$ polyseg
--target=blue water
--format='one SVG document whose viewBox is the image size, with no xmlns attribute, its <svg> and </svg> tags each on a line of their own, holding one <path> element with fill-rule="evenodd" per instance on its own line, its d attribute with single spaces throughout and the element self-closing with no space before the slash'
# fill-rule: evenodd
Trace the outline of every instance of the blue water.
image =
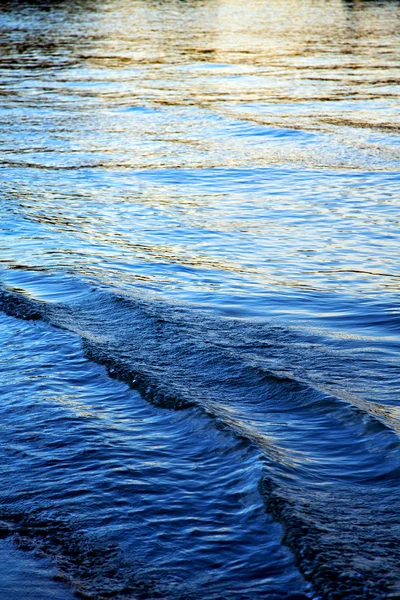
<svg viewBox="0 0 400 600">
<path fill-rule="evenodd" d="M 71 597 L 192 600 L 379 600 L 400 595 L 400 418 L 399 271 L 398 267 L 400 122 L 400 6 L 397 1 L 285 0 L 168 0 L 162 1 L 126 0 L 9 0 L 0 6 L 0 380 L 1 398 L 0 599 L 12 600 L 22 593 L 34 600 L 67 600 Z"/>
</svg>

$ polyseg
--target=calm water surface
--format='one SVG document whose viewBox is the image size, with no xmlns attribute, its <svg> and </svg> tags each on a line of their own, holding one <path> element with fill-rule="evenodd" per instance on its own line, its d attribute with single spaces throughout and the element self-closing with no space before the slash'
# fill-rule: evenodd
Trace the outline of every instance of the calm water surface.
<svg viewBox="0 0 400 600">
<path fill-rule="evenodd" d="M 79 0 L 8 0 L 0 6 L 0 369 L 1 486 L 0 513 L 1 599 L 20 598 L 22 577 L 26 597 L 36 600 L 66 600 L 72 597 L 189 600 L 377 600 L 400 597 L 400 411 L 399 310 L 400 5 L 397 1 L 289 0 Z"/>
</svg>

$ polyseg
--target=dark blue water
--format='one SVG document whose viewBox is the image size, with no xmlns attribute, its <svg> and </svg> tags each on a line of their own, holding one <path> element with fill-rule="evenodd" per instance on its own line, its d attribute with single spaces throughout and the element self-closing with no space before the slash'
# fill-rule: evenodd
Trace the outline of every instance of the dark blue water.
<svg viewBox="0 0 400 600">
<path fill-rule="evenodd" d="M 396 2 L 320 0 L 270 1 L 202 0 L 153 2 L 139 0 L 9 1 L 0 6 L 0 374 L 1 484 L 0 515 L 1 599 L 68 600 L 73 596 L 92 599 L 377 600 L 400 597 L 400 432 L 399 289 L 398 248 L 400 175 L 399 99 L 400 5 Z"/>
</svg>

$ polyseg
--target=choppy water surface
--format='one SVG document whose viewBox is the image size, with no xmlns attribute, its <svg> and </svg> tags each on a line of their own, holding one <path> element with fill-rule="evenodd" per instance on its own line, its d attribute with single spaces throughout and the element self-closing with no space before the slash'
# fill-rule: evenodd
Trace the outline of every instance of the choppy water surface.
<svg viewBox="0 0 400 600">
<path fill-rule="evenodd" d="M 0 7 L 0 279 L 1 447 L 0 554 L 5 555 L 0 596 L 8 600 L 21 594 L 18 573 L 33 600 L 69 599 L 72 592 L 86 598 L 253 599 L 376 600 L 400 595 L 400 547 L 399 272 L 398 268 L 400 121 L 400 6 L 398 2 L 311 0 L 66 1 L 8 1 Z"/>
</svg>

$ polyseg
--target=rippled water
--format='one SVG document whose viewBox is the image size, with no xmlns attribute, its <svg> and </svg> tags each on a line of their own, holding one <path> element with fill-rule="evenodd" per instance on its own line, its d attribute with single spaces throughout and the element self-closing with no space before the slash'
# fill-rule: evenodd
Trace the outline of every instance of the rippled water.
<svg viewBox="0 0 400 600">
<path fill-rule="evenodd" d="M 0 6 L 0 330 L 1 448 L 0 553 L 3 569 L 0 597 L 9 600 L 22 592 L 35 600 L 69 599 L 73 593 L 86 598 L 253 599 L 376 600 L 400 595 L 400 545 L 399 274 L 398 266 L 400 122 L 400 5 L 397 1 L 281 0 L 164 0 L 9 1 Z"/>
</svg>

